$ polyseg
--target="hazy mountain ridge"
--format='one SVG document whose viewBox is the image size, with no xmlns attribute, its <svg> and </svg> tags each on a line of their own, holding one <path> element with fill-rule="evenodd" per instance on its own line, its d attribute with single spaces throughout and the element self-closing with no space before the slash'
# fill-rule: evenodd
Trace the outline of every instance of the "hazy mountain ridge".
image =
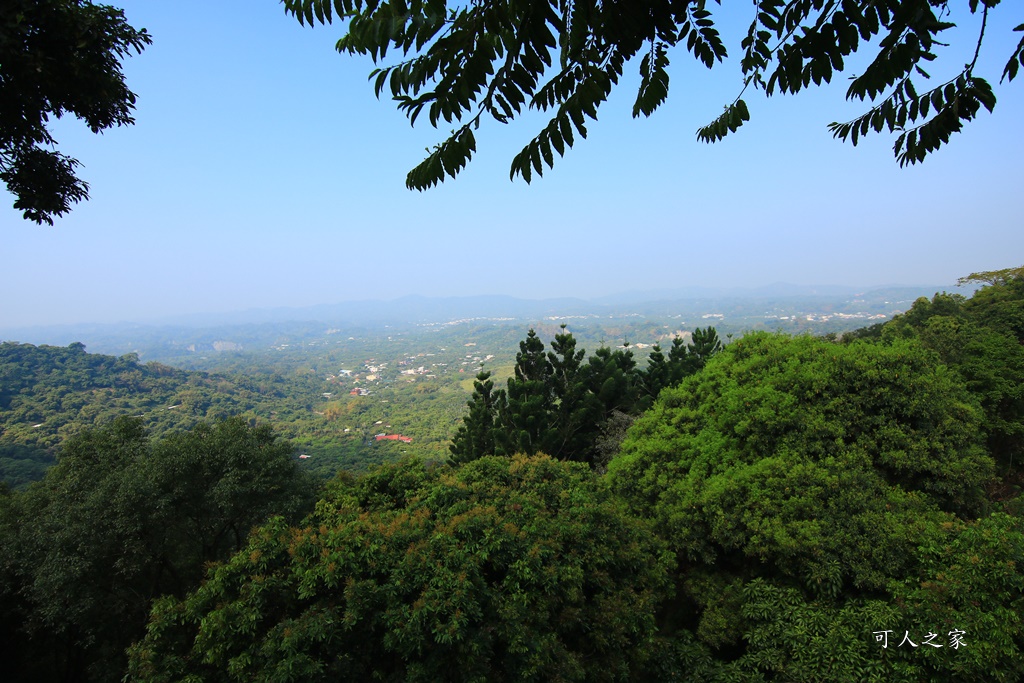
<svg viewBox="0 0 1024 683">
<path fill-rule="evenodd" d="M 220 313 L 202 313 L 156 318 L 146 322 L 88 323 L 10 327 L 0 324 L 0 339 L 64 345 L 86 338 L 149 336 L 157 330 L 170 335 L 189 329 L 213 333 L 241 328 L 254 332 L 278 325 L 319 327 L 325 324 L 346 329 L 373 328 L 384 326 L 409 327 L 426 323 L 476 318 L 501 319 L 543 318 L 563 316 L 655 314 L 699 314 L 703 308 L 725 305 L 749 307 L 775 303 L 792 306 L 828 303 L 833 306 L 884 301 L 911 302 L 919 296 L 931 296 L 940 291 L 962 291 L 953 286 L 929 285 L 894 285 L 871 287 L 856 287 L 833 285 L 797 285 L 781 282 L 756 288 L 694 287 L 672 289 L 633 291 L 589 299 L 566 297 L 543 299 L 526 299 L 502 295 L 482 295 L 459 297 L 431 297 L 410 295 L 391 300 L 367 300 L 303 307 L 281 307 Z"/>
</svg>

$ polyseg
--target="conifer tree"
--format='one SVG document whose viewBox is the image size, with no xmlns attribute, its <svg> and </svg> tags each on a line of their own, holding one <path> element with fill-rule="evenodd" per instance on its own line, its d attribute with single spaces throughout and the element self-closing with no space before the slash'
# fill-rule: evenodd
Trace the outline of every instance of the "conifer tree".
<svg viewBox="0 0 1024 683">
<path fill-rule="evenodd" d="M 669 375 L 670 369 L 666 357 L 659 344 L 654 344 L 648 359 L 648 364 L 641 376 L 643 391 L 647 399 L 651 401 L 655 400 L 663 388 L 669 384 Z"/>
<path fill-rule="evenodd" d="M 701 368 L 705 362 L 723 348 L 713 327 L 694 331 L 695 344 L 688 345 L 680 338 L 674 339 L 667 358 L 659 346 L 655 345 L 646 371 L 639 370 L 628 343 L 621 349 L 601 348 L 587 360 L 585 350 L 578 348 L 574 337 L 563 324 L 548 353 L 533 328 L 521 343 L 516 359 L 515 377 L 508 379 L 507 390 L 495 390 L 489 371 L 478 374 L 473 396 L 467 404 L 470 408 L 450 445 L 452 463 L 462 464 L 486 455 L 505 455 L 545 453 L 559 459 L 584 462 L 600 468 L 615 450 L 633 417 L 648 409 L 663 388 L 677 384 Z"/>
<path fill-rule="evenodd" d="M 495 425 L 497 406 L 504 397 L 504 391 L 493 392 L 492 372 L 483 371 L 478 374 L 474 383 L 475 390 L 471 400 L 467 402 L 470 410 L 456 434 L 450 447 L 452 455 L 451 462 L 462 464 L 484 456 L 495 454 Z"/>
<path fill-rule="evenodd" d="M 708 360 L 724 348 L 715 329 L 710 326 L 706 329 L 696 328 L 692 334 L 692 343 L 688 347 L 690 363 L 692 368 L 691 374 L 702 369 Z"/>
<path fill-rule="evenodd" d="M 607 347 L 600 347 L 589 360 L 587 369 L 589 389 L 596 397 L 600 404 L 599 421 L 604 421 L 616 410 L 627 413 L 635 412 L 639 396 L 640 385 L 633 354 L 628 348 L 612 350 Z"/>
<path fill-rule="evenodd" d="M 497 409 L 502 428 L 496 432 L 496 454 L 510 455 L 521 452 L 530 455 L 545 451 L 551 432 L 550 410 L 552 404 L 550 390 L 551 365 L 544 351 L 544 345 L 531 328 L 525 341 L 520 342 L 520 350 L 516 358 L 515 377 L 508 380 L 507 399 Z"/>
<path fill-rule="evenodd" d="M 563 323 L 561 333 L 556 335 L 551 345 L 552 351 L 547 354 L 552 370 L 549 383 L 552 400 L 550 449 L 549 454 L 559 459 L 580 461 L 587 459 L 586 455 L 593 443 L 595 435 L 594 428 L 600 408 L 593 395 L 588 392 L 583 371 L 584 349 L 576 350 L 576 340 Z"/>
<path fill-rule="evenodd" d="M 669 372 L 668 371 L 669 383 L 665 386 L 674 386 L 692 373 L 691 366 L 692 361 L 689 356 L 689 350 L 686 344 L 682 338 L 677 336 L 673 340 L 672 346 L 669 350 L 668 360 Z"/>
</svg>

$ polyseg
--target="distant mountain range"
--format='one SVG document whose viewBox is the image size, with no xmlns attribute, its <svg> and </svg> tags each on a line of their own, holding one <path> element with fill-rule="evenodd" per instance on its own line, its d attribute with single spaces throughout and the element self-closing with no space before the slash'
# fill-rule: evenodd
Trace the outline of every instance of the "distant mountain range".
<svg viewBox="0 0 1024 683">
<path fill-rule="evenodd" d="M 328 327 L 340 331 L 388 328 L 400 329 L 457 321 L 529 321 L 564 318 L 672 317 L 676 318 L 727 317 L 737 322 L 751 316 L 800 314 L 823 310 L 838 313 L 872 312 L 888 315 L 906 309 L 918 296 L 930 297 L 938 291 L 958 291 L 968 296 L 972 289 L 938 285 L 897 285 L 861 288 L 831 285 L 796 285 L 782 282 L 755 288 L 696 287 L 626 292 L 587 300 L 578 298 L 554 298 L 534 300 L 503 296 L 428 297 L 412 295 L 388 301 L 365 300 L 304 307 L 285 307 L 165 317 L 145 324 L 137 323 L 83 324 L 6 328 L 0 320 L 0 340 L 60 345 L 82 340 L 91 349 L 112 352 L 117 348 L 132 348 L 133 340 L 176 339 L 177 346 L 190 344 L 186 338 L 197 338 L 205 345 L 239 337 L 268 340 L 286 335 L 292 339 L 322 333 Z"/>
</svg>

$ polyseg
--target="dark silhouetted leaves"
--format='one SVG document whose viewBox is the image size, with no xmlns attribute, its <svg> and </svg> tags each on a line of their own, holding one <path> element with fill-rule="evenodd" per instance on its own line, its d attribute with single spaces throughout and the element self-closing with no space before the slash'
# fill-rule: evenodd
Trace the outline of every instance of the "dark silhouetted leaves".
<svg viewBox="0 0 1024 683">
<path fill-rule="evenodd" d="M 95 134 L 110 127 L 131 124 L 136 97 L 125 84 L 120 61 L 133 52 L 139 53 L 152 42 L 148 32 L 128 26 L 122 10 L 81 0 L 6 0 L 0 7 L 0 178 L 16 198 L 14 205 L 29 220 L 52 225 L 54 218 L 69 212 L 72 204 L 88 199 L 88 185 L 76 176 L 78 161 L 49 148 L 57 143 L 48 129 L 49 120 L 70 114 L 82 120 Z"/>
<path fill-rule="evenodd" d="M 333 16 L 348 18 L 348 31 L 338 43 L 338 50 L 383 61 L 389 48 L 401 51 L 403 61 L 375 69 L 371 75 L 378 96 L 387 89 L 412 122 L 427 108 L 431 125 L 464 123 L 407 177 L 408 187 L 423 190 L 460 171 L 469 159 L 464 131 L 488 117 L 506 124 L 529 108 L 553 112 L 548 123 L 512 160 L 509 177 L 532 181 L 587 133 L 585 118 L 596 119 L 599 108 L 619 80 L 625 62 L 639 56 L 640 81 L 632 116 L 650 115 L 668 98 L 670 51 L 679 47 L 709 69 L 726 58 L 728 51 L 716 27 L 713 5 L 702 0 L 648 0 L 632 2 L 529 0 L 518 2 L 482 0 L 447 10 L 447 3 L 434 1 L 284 0 L 285 9 L 303 24 L 330 23 Z M 847 124 L 831 124 L 836 137 L 854 142 L 867 132 L 900 132 L 894 151 L 901 165 L 920 162 L 976 116 L 979 104 L 990 111 L 996 102 L 990 87 L 968 67 L 948 94 L 934 89 L 918 98 L 908 77 L 929 77 L 922 64 L 936 60 L 945 34 L 954 25 L 945 19 L 944 2 L 917 0 L 757 0 L 747 33 L 740 43 L 743 88 L 761 89 L 766 93 L 797 93 L 808 86 L 830 83 L 846 66 L 846 59 L 869 44 L 875 55 L 863 72 L 852 79 L 847 97 L 878 103 L 868 113 Z M 744 100 L 739 98 L 711 123 L 698 131 L 699 140 L 715 143 L 750 118 Z M 1023 41 L 1006 65 L 1004 77 L 1012 80 L 1024 60 Z M 969 12 L 989 12 L 998 2 L 969 3 Z"/>
</svg>

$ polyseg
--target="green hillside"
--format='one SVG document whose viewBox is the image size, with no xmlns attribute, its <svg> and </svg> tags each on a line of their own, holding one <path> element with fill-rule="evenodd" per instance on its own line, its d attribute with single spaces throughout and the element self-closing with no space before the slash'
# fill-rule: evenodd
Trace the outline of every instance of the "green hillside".
<svg viewBox="0 0 1024 683">
<path fill-rule="evenodd" d="M 8 467 L 35 476 L 60 455 L 38 484 L 0 493 L 0 646 L 15 681 L 351 680 L 890 681 L 1024 680 L 1024 526 L 1020 494 L 1024 423 L 1024 271 L 972 275 L 985 285 L 972 298 L 946 294 L 920 299 L 893 321 L 839 337 L 750 332 L 722 344 L 710 326 L 634 358 L 633 345 L 588 347 L 566 328 L 530 330 L 514 352 L 507 328 L 458 326 L 440 333 L 372 336 L 221 357 L 224 374 L 187 371 L 68 348 L 3 344 L 1 407 Z"/>
<path fill-rule="evenodd" d="M 46 468 L 53 464 L 61 442 L 84 429 L 106 424 L 121 416 L 137 416 L 153 435 L 189 429 L 202 421 L 222 419 L 234 415 L 274 420 L 283 424 L 300 420 L 309 414 L 319 393 L 319 383 L 300 376 L 286 378 L 272 373 L 227 376 L 185 371 L 156 363 L 140 364 L 133 353 L 118 357 L 87 353 L 82 343 L 59 347 L 4 343 L 0 345 L 0 477 L 16 488 L 41 477 Z"/>
</svg>

